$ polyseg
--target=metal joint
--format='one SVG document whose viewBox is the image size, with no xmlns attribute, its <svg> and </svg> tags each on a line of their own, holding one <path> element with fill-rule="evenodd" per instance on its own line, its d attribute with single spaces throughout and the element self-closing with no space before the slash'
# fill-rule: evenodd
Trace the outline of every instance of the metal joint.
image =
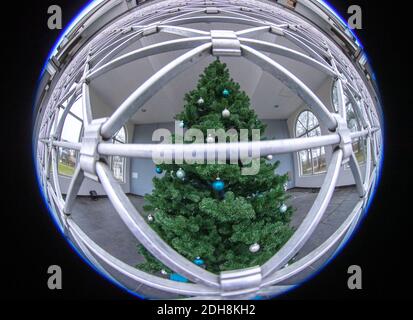
<svg viewBox="0 0 413 320">
<path fill-rule="evenodd" d="M 208 7 L 205 9 L 205 13 L 208 14 L 217 14 L 219 13 L 219 9 L 215 7 Z"/>
<path fill-rule="evenodd" d="M 293 31 L 297 31 L 298 29 L 298 25 L 289 24 L 288 26 L 288 30 L 289 29 Z"/>
<path fill-rule="evenodd" d="M 273 25 L 271 25 L 270 29 L 270 33 L 272 33 L 280 36 L 284 36 L 284 30 L 281 28 L 277 26 Z"/>
<path fill-rule="evenodd" d="M 242 296 L 251 294 L 258 291 L 260 287 L 262 281 L 261 266 L 257 266 L 255 267 L 238 270 L 221 272 L 220 277 L 220 282 L 222 291 L 221 294 L 222 297 L 232 297 L 234 298 Z"/>
<path fill-rule="evenodd" d="M 87 177 L 96 181 L 99 181 L 97 175 L 95 166 L 100 157 L 97 149 L 100 142 L 102 142 L 102 137 L 100 133 L 102 124 L 108 119 L 106 118 L 102 118 L 100 119 L 96 119 L 91 121 L 90 125 L 86 126 L 84 130 L 84 135 L 82 139 L 80 153 L 80 166 L 84 173 Z"/>
<path fill-rule="evenodd" d="M 156 24 L 152 24 L 154 25 L 150 25 L 143 28 L 142 33 L 143 36 L 146 36 L 154 34 L 158 32 L 158 25 Z"/>
<path fill-rule="evenodd" d="M 230 30 L 211 30 L 212 46 L 212 54 L 215 56 L 241 56 L 241 47 L 240 42 L 235 32 Z"/>
<path fill-rule="evenodd" d="M 343 163 L 349 162 L 348 161 L 353 151 L 352 144 L 351 132 L 345 120 L 340 115 L 336 114 L 332 114 L 335 119 L 336 119 L 337 123 L 336 133 L 338 133 L 340 137 L 340 142 L 338 146 L 343 152 Z"/>
</svg>

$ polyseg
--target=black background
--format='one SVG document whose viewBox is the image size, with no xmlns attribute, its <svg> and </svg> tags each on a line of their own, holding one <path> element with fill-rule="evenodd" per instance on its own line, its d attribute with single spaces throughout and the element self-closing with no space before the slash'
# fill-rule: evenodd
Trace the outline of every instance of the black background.
<svg viewBox="0 0 413 320">
<path fill-rule="evenodd" d="M 83 299 L 136 300 L 132 296 L 95 273 L 71 248 L 58 232 L 49 215 L 41 197 L 35 177 L 31 146 L 32 120 L 32 104 L 38 78 L 44 62 L 60 33 L 47 28 L 47 8 L 54 3 L 63 8 L 64 27 L 85 4 L 85 0 L 36 0 L 16 5 L 8 11 L 3 10 L 3 16 L 7 18 L 7 31 L 2 32 L 11 39 L 6 40 L 2 51 L 6 56 L 2 67 L 10 67 L 10 71 L 4 71 L 3 97 L 8 97 L 2 106 L 2 123 L 6 124 L 4 136 L 8 146 L 2 148 L 3 188 L 0 235 L 5 239 L 1 242 L 3 275 L 2 288 L 8 299 L 52 299 L 56 300 Z M 412 237 L 410 185 L 412 167 L 410 161 L 412 151 L 411 132 L 413 128 L 412 115 L 411 82 L 408 78 L 412 65 L 407 46 L 411 39 L 408 35 L 407 24 L 413 17 L 403 16 L 407 11 L 398 1 L 395 6 L 388 5 L 384 6 L 374 0 L 331 1 L 329 1 L 345 18 L 348 5 L 359 4 L 363 10 L 363 29 L 356 32 L 367 51 L 381 89 L 385 119 L 385 155 L 383 175 L 374 200 L 368 214 L 357 233 L 341 254 L 320 273 L 297 289 L 279 299 L 286 300 L 323 299 L 398 299 L 411 298 L 412 275 L 413 271 L 410 267 Z M 347 268 L 352 264 L 361 265 L 363 272 L 363 290 L 347 290 Z M 54 264 L 61 266 L 63 271 L 63 290 L 48 290 L 46 283 L 48 266 Z"/>
</svg>

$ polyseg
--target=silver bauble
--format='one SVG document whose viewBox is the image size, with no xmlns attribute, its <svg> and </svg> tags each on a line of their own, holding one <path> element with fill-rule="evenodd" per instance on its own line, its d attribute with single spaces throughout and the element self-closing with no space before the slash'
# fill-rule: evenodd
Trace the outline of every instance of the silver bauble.
<svg viewBox="0 0 413 320">
<path fill-rule="evenodd" d="M 184 179 L 186 175 L 185 171 L 181 168 L 179 168 L 179 169 L 176 173 L 177 178 L 181 179 L 182 180 Z"/>
<path fill-rule="evenodd" d="M 260 245 L 257 243 L 252 244 L 249 248 L 249 250 L 251 253 L 255 253 L 259 251 L 260 249 Z"/>
<path fill-rule="evenodd" d="M 229 118 L 231 114 L 229 110 L 225 108 L 222 112 L 222 117 L 225 118 Z"/>
<path fill-rule="evenodd" d="M 215 142 L 215 138 L 210 134 L 209 134 L 206 140 L 207 143 L 214 143 Z"/>
</svg>

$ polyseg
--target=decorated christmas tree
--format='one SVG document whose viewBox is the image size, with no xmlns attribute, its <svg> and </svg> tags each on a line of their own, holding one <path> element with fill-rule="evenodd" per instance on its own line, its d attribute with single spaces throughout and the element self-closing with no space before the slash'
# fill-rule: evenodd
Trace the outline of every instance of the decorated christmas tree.
<svg viewBox="0 0 413 320">
<path fill-rule="evenodd" d="M 218 273 L 227 270 L 245 268 L 263 264 L 277 252 L 289 238 L 293 231 L 289 224 L 293 208 L 287 206 L 285 187 L 288 179 L 286 175 L 279 175 L 275 172 L 280 162 L 271 163 L 271 156 L 258 158 L 259 170 L 255 175 L 242 174 L 243 162 L 216 164 L 162 164 L 154 167 L 158 175 L 154 180 L 154 191 L 145 197 L 147 204 L 144 208 L 151 226 L 171 247 L 188 259 L 212 272 Z M 249 97 L 231 77 L 227 65 L 217 60 L 208 66 L 200 78 L 196 88 L 185 95 L 184 110 L 175 117 L 185 129 L 194 128 L 201 130 L 207 140 L 212 138 L 207 133 L 207 129 L 234 129 L 238 131 L 242 129 L 260 129 L 260 139 L 264 139 L 265 126 L 250 107 Z M 171 272 L 140 245 L 139 250 L 147 259 L 137 268 L 153 273 L 167 273 Z"/>
</svg>

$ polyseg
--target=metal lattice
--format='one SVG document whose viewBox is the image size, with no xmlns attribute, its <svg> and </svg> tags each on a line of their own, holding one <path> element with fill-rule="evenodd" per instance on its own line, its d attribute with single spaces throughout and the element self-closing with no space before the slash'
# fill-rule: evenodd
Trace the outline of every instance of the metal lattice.
<svg viewBox="0 0 413 320">
<path fill-rule="evenodd" d="M 36 123 L 38 143 L 36 147 L 38 174 L 47 199 L 62 229 L 68 233 L 92 263 L 106 273 L 102 262 L 134 281 L 163 291 L 190 297 L 219 298 L 248 298 L 258 294 L 277 294 L 289 288 L 279 283 L 302 271 L 349 236 L 357 224 L 373 189 L 378 175 L 381 142 L 379 116 L 368 89 L 351 62 L 334 42 L 303 19 L 282 8 L 263 1 L 166 1 L 150 2 L 114 23 L 86 44 L 58 75 L 59 79 L 48 101 L 43 103 L 43 113 Z M 253 268 L 215 274 L 195 265 L 176 252 L 153 231 L 132 204 L 113 176 L 107 164 L 101 158 L 111 156 L 149 158 L 160 148 L 175 155 L 188 148 L 200 154 L 233 150 L 244 152 L 252 147 L 250 143 L 181 145 L 133 144 L 116 144 L 106 143 L 149 99 L 178 74 L 210 55 L 238 57 L 252 62 L 278 79 L 295 93 L 310 107 L 321 123 L 331 130 L 329 134 L 315 137 L 254 142 L 259 148 L 261 156 L 292 152 L 333 145 L 334 149 L 320 192 L 303 222 L 285 245 L 264 265 Z M 100 182 L 117 212 L 132 233 L 147 250 L 166 266 L 189 279 L 192 283 L 180 283 L 146 273 L 124 263 L 101 248 L 85 234 L 70 216 L 74 202 L 82 182 L 87 177 Z M 176 50 L 188 50 L 155 73 L 132 93 L 109 118 L 93 119 L 88 87 L 96 79 L 108 72 L 135 60 Z M 286 265 L 303 246 L 312 234 L 323 216 L 335 188 L 341 166 L 348 161 L 361 199 L 344 222 L 323 244 L 306 256 L 290 265 Z M 312 90 L 287 69 L 263 53 L 270 53 L 304 63 L 336 80 L 338 96 L 338 113 L 331 112 Z M 84 130 L 80 144 L 61 141 L 63 125 L 70 107 L 78 97 L 82 97 Z M 59 185 L 58 166 L 58 148 L 66 148 L 78 151 L 80 155 L 67 195 L 63 198 Z M 117 56 L 126 47 L 144 37 L 149 37 L 158 33 L 178 34 L 181 38 L 154 44 Z M 235 23 L 247 26 L 243 31 L 213 30 L 207 32 L 184 26 L 203 22 L 214 23 Z M 361 131 L 351 133 L 346 123 L 345 95 L 350 99 L 363 126 Z M 366 140 L 367 150 L 365 175 L 362 174 L 352 148 L 352 141 L 361 137 Z M 288 40 L 300 48 L 301 52 L 273 43 L 254 39 L 254 34 L 273 33 Z M 65 101 L 69 102 L 59 120 L 59 107 Z"/>
</svg>

